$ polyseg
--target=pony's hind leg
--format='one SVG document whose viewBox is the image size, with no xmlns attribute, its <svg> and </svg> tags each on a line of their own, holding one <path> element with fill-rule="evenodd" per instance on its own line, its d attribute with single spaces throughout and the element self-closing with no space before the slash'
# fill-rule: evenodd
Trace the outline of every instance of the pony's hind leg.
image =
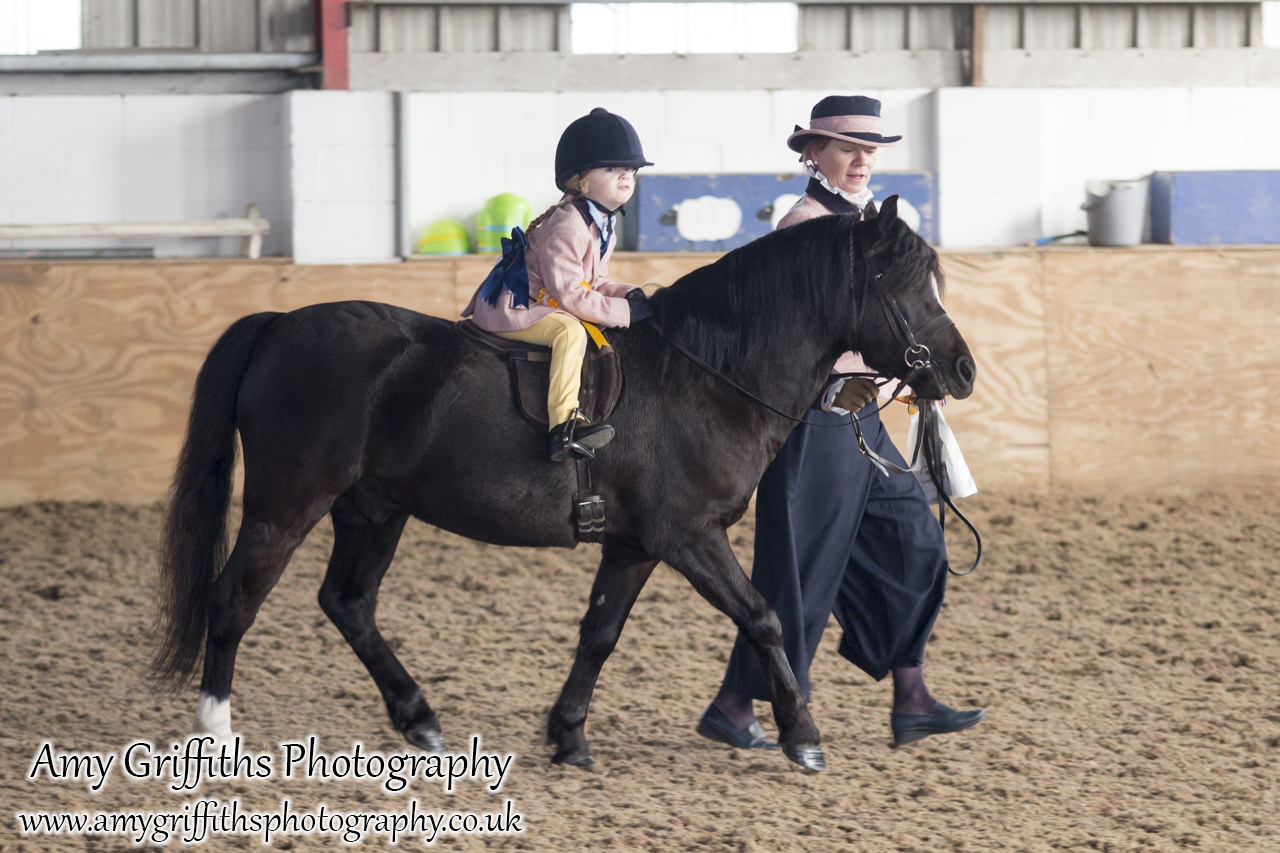
<svg viewBox="0 0 1280 853">
<path fill-rule="evenodd" d="M 247 502 L 237 539 L 226 565 L 211 586 L 209 597 L 209 618 L 200 697 L 192 730 L 228 739 L 232 736 L 230 716 L 230 693 L 238 647 L 265 599 L 279 579 L 295 550 L 323 514 L 328 506 L 315 507 L 288 523 L 253 510 Z"/>
<path fill-rule="evenodd" d="M 637 597 L 658 561 L 640 550 L 606 536 L 602 550 L 602 559 L 591 591 L 588 610 L 580 625 L 580 637 L 571 671 L 548 718 L 547 741 L 557 747 L 553 762 L 584 766 L 592 762 L 584 727 L 588 708 L 601 668 L 613 649 Z"/>
<path fill-rule="evenodd" d="M 433 752 L 442 752 L 444 748 L 439 723 L 419 687 L 394 654 L 378 629 L 375 618 L 378 588 L 391 562 L 407 519 L 407 514 L 355 499 L 349 493 L 337 499 L 331 511 L 334 530 L 334 547 L 319 598 L 321 606 L 363 663 L 380 690 L 393 725 L 414 746 Z"/>
</svg>

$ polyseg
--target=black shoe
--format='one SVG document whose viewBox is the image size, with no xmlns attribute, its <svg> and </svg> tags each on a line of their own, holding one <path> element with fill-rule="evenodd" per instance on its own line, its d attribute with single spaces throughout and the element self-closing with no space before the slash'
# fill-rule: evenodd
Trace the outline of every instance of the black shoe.
<svg viewBox="0 0 1280 853">
<path fill-rule="evenodd" d="M 973 726 L 985 718 L 985 712 L 982 708 L 959 711 L 937 702 L 934 711 L 928 714 L 904 714 L 895 712 L 891 712 L 891 725 L 894 741 L 894 747 L 919 740 L 930 735 L 957 732 Z"/>
<path fill-rule="evenodd" d="M 775 742 L 767 739 L 758 721 L 754 720 L 744 728 L 736 728 L 724 713 L 714 705 L 710 705 L 704 713 L 696 729 L 697 733 L 711 740 L 743 749 L 755 748 L 769 750 L 779 750 L 779 745 Z"/>
<path fill-rule="evenodd" d="M 596 451 L 608 444 L 615 436 L 615 429 L 610 424 L 591 424 L 585 421 L 571 418 L 552 429 L 550 433 L 550 451 L 552 461 L 564 461 L 571 456 L 586 459 L 594 459 Z"/>
</svg>

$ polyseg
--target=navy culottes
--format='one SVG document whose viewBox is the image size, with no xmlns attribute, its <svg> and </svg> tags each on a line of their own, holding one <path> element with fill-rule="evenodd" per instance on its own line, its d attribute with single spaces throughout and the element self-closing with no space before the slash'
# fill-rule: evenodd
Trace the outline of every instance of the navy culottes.
<svg viewBox="0 0 1280 853">
<path fill-rule="evenodd" d="M 844 632 L 838 651 L 877 681 L 894 668 L 922 665 L 926 642 L 944 597 L 948 566 L 943 532 L 914 475 L 881 473 L 858 450 L 853 427 L 801 426 L 795 428 L 760 481 L 756 499 L 756 527 L 752 583 L 775 609 L 781 621 L 785 652 L 805 697 L 809 697 L 809 668 L 830 614 L 834 613 Z M 769 700 L 755 652 L 740 634 L 731 655 L 723 685 L 741 695 Z M 886 432 L 873 404 L 859 412 L 865 440 L 875 452 L 906 467 Z M 815 424 L 847 424 L 847 417 L 811 409 L 806 419 Z"/>
</svg>

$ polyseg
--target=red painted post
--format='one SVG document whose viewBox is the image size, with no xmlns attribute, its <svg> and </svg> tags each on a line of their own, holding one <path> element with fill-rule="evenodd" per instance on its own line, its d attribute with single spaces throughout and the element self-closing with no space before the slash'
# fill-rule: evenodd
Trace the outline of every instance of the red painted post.
<svg viewBox="0 0 1280 853">
<path fill-rule="evenodd" d="M 349 89 L 348 5 L 346 0 L 314 0 L 316 27 L 316 46 L 322 68 L 321 77 L 321 89 Z"/>
</svg>

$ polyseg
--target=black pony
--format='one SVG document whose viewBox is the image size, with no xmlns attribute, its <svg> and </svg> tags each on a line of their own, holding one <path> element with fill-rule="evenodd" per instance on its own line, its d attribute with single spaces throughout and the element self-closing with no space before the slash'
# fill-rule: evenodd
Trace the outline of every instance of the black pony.
<svg viewBox="0 0 1280 853">
<path fill-rule="evenodd" d="M 378 588 L 409 516 L 477 540 L 504 545 L 575 547 L 574 465 L 546 459 L 546 435 L 515 412 L 504 362 L 449 321 L 384 304 L 353 301 L 243 317 L 215 343 L 198 375 L 186 441 L 178 465 L 166 524 L 161 572 L 164 586 L 163 640 L 154 662 L 156 674 L 180 684 L 190 678 L 205 648 L 196 730 L 230 736 L 230 692 L 237 646 L 297 547 L 326 512 L 331 515 L 335 541 L 319 601 L 381 689 L 393 725 L 417 747 L 442 750 L 439 722 L 417 685 L 392 652 L 374 622 Z M 547 734 L 556 762 L 591 762 L 583 725 L 597 678 L 642 587 L 659 560 L 667 562 L 743 631 L 760 655 L 784 749 L 791 759 L 814 770 L 825 767 L 815 726 L 784 655 L 777 617 L 750 584 L 730 548 L 725 530 L 742 516 L 763 470 L 818 394 L 838 354 L 853 349 L 882 374 L 910 378 L 920 397 L 968 396 L 975 374 L 968 348 L 939 303 L 937 254 L 897 217 L 894 197 L 872 222 L 828 216 L 767 235 L 680 279 L 651 297 L 653 321 L 610 334 L 624 370 L 624 387 L 611 419 L 618 436 L 593 464 L 595 481 L 609 508 L 601 555 L 571 672 L 549 716 Z M 238 429 L 244 458 L 243 519 L 228 560 L 225 534 Z"/>
</svg>

